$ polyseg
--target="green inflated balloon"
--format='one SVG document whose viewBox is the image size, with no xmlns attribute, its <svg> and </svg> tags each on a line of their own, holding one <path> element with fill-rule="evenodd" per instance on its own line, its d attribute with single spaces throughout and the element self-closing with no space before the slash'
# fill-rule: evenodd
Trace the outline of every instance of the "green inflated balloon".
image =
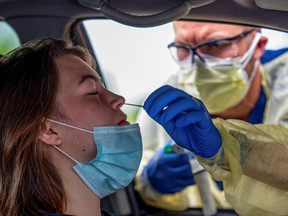
<svg viewBox="0 0 288 216">
<path fill-rule="evenodd" d="M 8 23 L 4 21 L 0 21 L 0 55 L 4 55 L 21 45 L 20 39 L 19 38 L 16 32 Z"/>
</svg>

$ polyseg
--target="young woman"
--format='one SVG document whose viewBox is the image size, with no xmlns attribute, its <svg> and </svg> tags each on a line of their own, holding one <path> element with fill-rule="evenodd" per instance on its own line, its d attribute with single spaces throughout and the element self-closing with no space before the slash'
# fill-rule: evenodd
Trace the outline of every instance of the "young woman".
<svg viewBox="0 0 288 216">
<path fill-rule="evenodd" d="M 105 89 L 100 77 L 95 70 L 93 59 L 83 47 L 74 46 L 62 40 L 48 39 L 29 42 L 10 54 L 0 59 L 0 158 L 0 214 L 5 216 L 42 215 L 51 215 L 56 214 L 95 216 L 101 215 L 100 204 L 100 199 L 128 185 L 136 174 L 142 155 L 142 143 L 138 124 L 130 125 L 125 114 L 120 110 L 126 99 Z"/>
</svg>

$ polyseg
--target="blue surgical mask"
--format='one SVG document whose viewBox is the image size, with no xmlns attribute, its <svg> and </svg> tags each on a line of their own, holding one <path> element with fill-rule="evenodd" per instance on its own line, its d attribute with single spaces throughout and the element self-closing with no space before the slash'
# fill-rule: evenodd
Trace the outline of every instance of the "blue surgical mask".
<svg viewBox="0 0 288 216">
<path fill-rule="evenodd" d="M 74 161 L 76 164 L 73 168 L 74 170 L 90 189 L 100 198 L 110 195 L 120 189 L 124 188 L 130 184 L 136 175 L 142 156 L 142 140 L 139 125 L 135 124 L 124 126 L 114 126 L 94 127 L 94 131 L 91 131 L 64 123 L 49 119 L 46 119 L 52 122 L 89 133 L 94 133 L 94 142 L 98 151 L 95 158 L 88 162 L 79 162 L 73 158 L 57 146 L 53 146 L 61 152 Z"/>
</svg>

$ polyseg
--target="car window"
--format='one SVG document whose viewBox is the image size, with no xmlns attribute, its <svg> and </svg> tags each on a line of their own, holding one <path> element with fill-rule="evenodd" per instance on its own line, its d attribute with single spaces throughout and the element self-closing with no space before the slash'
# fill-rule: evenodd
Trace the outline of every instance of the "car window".
<svg viewBox="0 0 288 216">
<path fill-rule="evenodd" d="M 120 94 L 126 98 L 126 102 L 131 103 L 142 104 L 145 97 L 162 83 L 165 78 L 169 76 L 177 70 L 177 64 L 171 60 L 170 54 L 167 45 L 173 41 L 173 31 L 171 23 L 156 27 L 148 28 L 137 28 L 124 25 L 108 20 L 92 20 L 84 23 L 91 42 L 102 73 L 108 89 Z M 134 118 L 137 111 L 137 107 L 128 107 L 126 106 L 122 108 L 128 113 L 128 117 L 130 121 L 135 122 Z"/>
<path fill-rule="evenodd" d="M 146 28 L 138 28 L 125 25 L 109 20 L 103 19 L 96 19 L 83 22 L 96 56 L 102 74 L 106 83 L 108 89 L 124 96 L 128 103 L 142 104 L 144 99 L 148 96 L 148 94 L 161 85 L 173 74 L 178 70 L 178 66 L 173 60 L 167 47 L 169 43 L 173 42 L 174 38 L 172 23 L 170 23 L 156 27 Z M 286 33 L 268 29 L 261 29 L 262 33 L 268 37 L 268 42 L 266 49 L 274 50 L 288 47 L 288 34 Z M 128 115 L 129 122 L 134 122 L 139 108 L 124 106 L 123 108 Z"/>
<path fill-rule="evenodd" d="M 1 31 L 0 38 L 0 55 L 4 55 L 11 51 L 12 50 L 18 47 L 21 43 L 18 35 L 11 25 L 4 21 L 0 21 L 0 33 Z"/>
<path fill-rule="evenodd" d="M 276 50 L 288 47 L 288 33 L 274 30 L 268 29 L 266 29 L 262 28 L 261 30 L 263 34 L 264 35 L 268 37 L 268 42 L 266 46 L 266 49 L 271 50 Z"/>
</svg>

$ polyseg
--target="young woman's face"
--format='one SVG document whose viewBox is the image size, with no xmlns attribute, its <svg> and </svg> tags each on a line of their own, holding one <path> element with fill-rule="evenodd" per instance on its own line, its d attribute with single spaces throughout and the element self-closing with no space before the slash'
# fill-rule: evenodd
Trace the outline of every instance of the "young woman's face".
<svg viewBox="0 0 288 216">
<path fill-rule="evenodd" d="M 128 125 L 127 117 L 120 109 L 125 102 L 124 98 L 109 91 L 103 86 L 101 79 L 97 73 L 88 64 L 78 57 L 70 55 L 66 55 L 56 59 L 56 63 L 59 69 L 60 81 L 60 86 L 57 99 L 58 108 L 63 117 L 56 116 L 56 120 L 88 130 L 93 131 L 93 127 L 98 126 L 109 126 Z M 58 125 L 57 127 L 62 131 L 61 136 L 63 142 L 62 149 L 80 161 L 87 161 L 92 159 L 96 154 L 96 148 L 93 139 L 93 135 L 85 132 L 64 126 Z"/>
</svg>

